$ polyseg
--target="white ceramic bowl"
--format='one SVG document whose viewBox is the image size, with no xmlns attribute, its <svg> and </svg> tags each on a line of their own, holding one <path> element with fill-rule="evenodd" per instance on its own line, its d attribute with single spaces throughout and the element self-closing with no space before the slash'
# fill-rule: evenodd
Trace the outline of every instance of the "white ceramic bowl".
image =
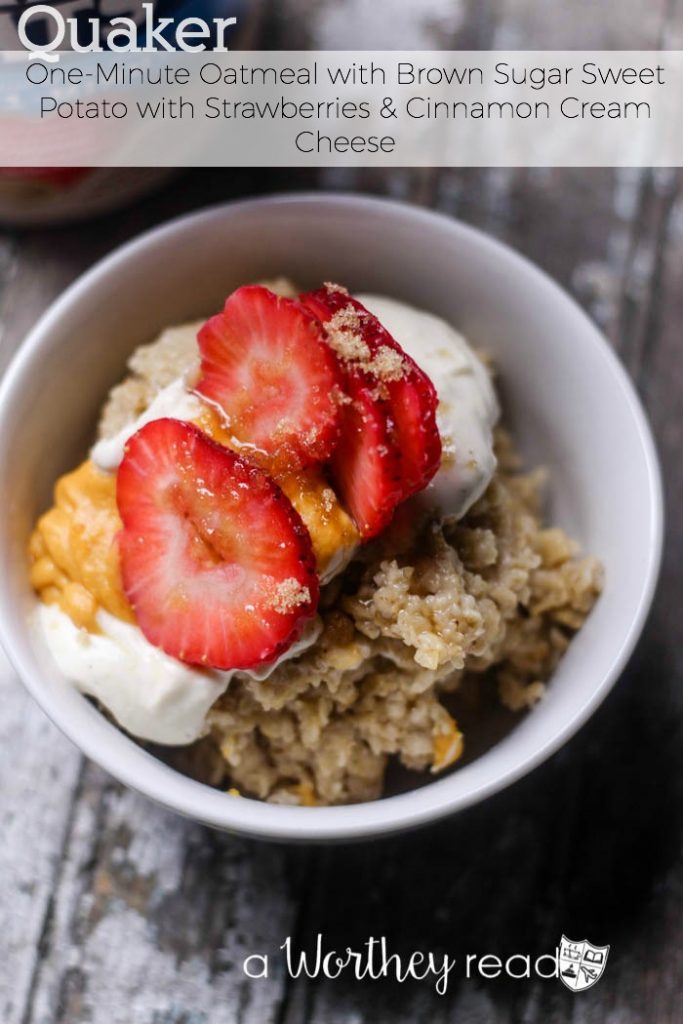
<svg viewBox="0 0 683 1024">
<path fill-rule="evenodd" d="M 0 489 L 4 505 L 0 530 L 0 557 L 5 568 L 0 585 L 0 637 L 17 671 L 41 707 L 84 753 L 125 783 L 175 811 L 220 828 L 263 838 L 310 840 L 359 838 L 413 827 L 475 803 L 530 771 L 561 746 L 597 708 L 624 667 L 644 624 L 658 574 L 662 533 L 662 503 L 657 459 L 647 422 L 626 373 L 599 332 L 573 301 L 544 274 L 505 246 L 451 219 L 388 201 L 322 194 L 285 196 L 226 205 L 176 220 L 127 244 L 86 273 L 51 307 L 23 344 L 0 389 Z M 122 375 L 129 352 L 167 325 L 200 317 L 220 307 L 226 294 L 243 282 L 285 274 L 306 287 L 334 279 L 354 289 L 397 296 L 449 319 L 475 343 L 494 354 L 500 371 L 506 416 L 530 464 L 545 463 L 552 471 L 552 517 L 602 559 L 606 570 L 606 590 L 554 676 L 546 697 L 508 736 L 474 762 L 415 791 L 367 804 L 327 808 L 285 807 L 232 798 L 177 773 L 124 736 L 61 676 L 28 619 L 36 601 L 28 583 L 24 550 L 31 525 L 48 502 L 55 479 L 85 454 L 103 396 Z"/>
</svg>

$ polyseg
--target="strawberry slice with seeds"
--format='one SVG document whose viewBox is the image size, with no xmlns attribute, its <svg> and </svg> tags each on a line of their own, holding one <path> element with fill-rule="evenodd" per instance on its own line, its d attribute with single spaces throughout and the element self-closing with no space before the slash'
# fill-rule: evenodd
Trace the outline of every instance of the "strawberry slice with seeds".
<svg viewBox="0 0 683 1024">
<path fill-rule="evenodd" d="M 247 669 L 275 659 L 293 643 L 317 607 L 319 585 L 310 537 L 297 512 L 273 480 L 261 468 L 216 443 L 192 424 L 161 418 L 145 425 L 129 440 L 117 476 L 117 502 L 124 529 L 118 535 L 123 586 L 144 636 L 154 645 L 185 662 L 218 669 Z"/>
<path fill-rule="evenodd" d="M 384 396 L 389 406 L 394 440 L 401 453 L 402 500 L 425 488 L 440 466 L 442 449 L 436 418 L 438 399 L 433 383 L 373 314 L 344 289 L 334 285 L 327 285 L 315 292 L 302 296 L 301 300 L 328 329 L 328 340 L 339 356 L 347 372 L 358 372 L 374 382 L 378 392 Z"/>
<path fill-rule="evenodd" d="M 438 400 L 432 383 L 417 366 L 418 374 L 411 373 L 404 379 L 389 383 L 390 404 L 395 427 L 395 437 L 402 454 L 403 490 L 402 501 L 424 489 L 432 479 L 441 465 L 442 443 L 436 420 Z"/>
<path fill-rule="evenodd" d="M 386 405 L 359 375 L 350 375 L 346 383 L 348 400 L 344 407 L 340 440 L 330 462 L 333 480 L 363 539 L 367 541 L 378 534 L 388 525 L 401 498 L 401 457 L 391 437 L 391 423 Z"/>
<path fill-rule="evenodd" d="M 324 301 L 326 292 L 322 291 L 303 296 L 302 300 L 328 328 L 328 339 L 343 369 L 345 398 L 340 412 L 340 439 L 330 461 L 331 476 L 337 490 L 354 520 L 363 540 L 367 541 L 378 534 L 388 525 L 403 494 L 402 455 L 395 441 L 395 427 L 390 406 L 376 376 L 369 367 L 370 350 L 364 339 L 354 329 L 354 323 L 344 320 L 345 305 L 337 317 Z"/>
<path fill-rule="evenodd" d="M 284 472 L 327 460 L 338 438 L 339 422 L 338 398 L 342 380 L 337 360 L 327 344 L 319 322 L 298 302 L 278 296 L 262 286 L 247 286 L 239 289 L 228 298 L 223 311 L 209 320 L 199 331 L 198 342 L 201 355 L 201 375 L 196 390 L 220 408 L 235 439 L 248 447 L 252 458 L 269 468 L 275 465 Z"/>
</svg>

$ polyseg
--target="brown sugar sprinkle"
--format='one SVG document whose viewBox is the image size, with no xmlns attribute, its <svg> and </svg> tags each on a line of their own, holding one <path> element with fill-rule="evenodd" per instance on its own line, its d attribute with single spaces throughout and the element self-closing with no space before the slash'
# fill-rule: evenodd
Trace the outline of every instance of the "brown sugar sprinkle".
<svg viewBox="0 0 683 1024">
<path fill-rule="evenodd" d="M 361 328 L 361 321 L 360 314 L 350 305 L 337 311 L 325 325 L 328 335 L 328 342 L 335 351 L 345 362 L 361 364 L 366 363 L 371 359 L 371 353 L 360 332 Z"/>
<path fill-rule="evenodd" d="M 371 362 L 369 367 L 373 374 L 385 382 L 401 380 L 405 374 L 405 365 L 400 353 L 388 346 L 382 346 L 376 353 Z"/>
<path fill-rule="evenodd" d="M 305 604 L 310 601 L 310 593 L 309 589 L 301 584 L 293 576 L 279 583 L 275 589 L 275 597 L 272 605 L 275 611 L 281 614 L 288 614 L 300 605 Z"/>
<path fill-rule="evenodd" d="M 362 337 L 362 315 L 351 304 L 335 312 L 325 326 L 328 333 L 328 343 L 343 361 L 386 383 L 400 380 L 405 376 L 406 366 L 400 352 L 387 345 L 382 345 L 373 356 L 369 347 Z"/>
</svg>

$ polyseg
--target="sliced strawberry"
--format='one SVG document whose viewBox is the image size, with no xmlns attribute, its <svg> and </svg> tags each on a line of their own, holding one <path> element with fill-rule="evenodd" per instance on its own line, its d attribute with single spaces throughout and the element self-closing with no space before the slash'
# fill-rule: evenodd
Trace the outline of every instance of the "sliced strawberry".
<svg viewBox="0 0 683 1024">
<path fill-rule="evenodd" d="M 344 407 L 341 436 L 331 460 L 331 469 L 334 482 L 363 539 L 368 540 L 376 535 L 388 525 L 401 498 L 400 454 L 391 437 L 391 423 L 386 405 L 360 377 L 351 375 L 347 382 L 348 403 Z"/>
<path fill-rule="evenodd" d="M 199 331 L 198 340 L 201 357 L 201 376 L 196 390 L 223 410 L 233 437 L 249 447 L 252 457 L 269 467 L 275 462 L 280 469 L 294 469 L 327 459 L 338 438 L 338 401 L 341 376 L 336 358 L 326 343 L 319 322 L 299 303 L 276 295 L 264 287 L 248 286 L 239 289 L 227 299 L 223 312 L 211 318 Z"/>
<path fill-rule="evenodd" d="M 441 437 L 436 422 L 436 410 L 438 403 L 433 383 L 416 367 L 418 376 L 411 373 L 405 379 L 388 383 L 390 403 L 395 426 L 395 438 L 401 451 L 403 479 L 403 500 L 424 489 L 440 468 L 442 453 Z"/>
<path fill-rule="evenodd" d="M 214 442 L 194 425 L 171 419 L 160 419 L 143 426 L 129 441 L 117 475 L 117 502 L 123 525 L 119 538 L 123 586 L 143 633 L 151 643 L 180 660 L 218 669 L 245 669 L 270 661 L 289 647 L 317 607 L 319 585 L 310 537 L 300 518 L 281 490 L 260 468 Z"/>
<path fill-rule="evenodd" d="M 330 329 L 330 343 L 340 357 L 347 371 L 358 370 L 374 381 L 380 393 L 386 397 L 394 427 L 393 437 L 401 453 L 402 487 L 401 501 L 427 486 L 438 469 L 441 461 L 441 441 L 436 421 L 437 393 L 430 379 L 401 347 L 374 315 L 342 288 L 328 285 L 302 297 L 301 301 Z M 349 337 L 355 335 L 365 347 L 347 344 Z"/>
</svg>

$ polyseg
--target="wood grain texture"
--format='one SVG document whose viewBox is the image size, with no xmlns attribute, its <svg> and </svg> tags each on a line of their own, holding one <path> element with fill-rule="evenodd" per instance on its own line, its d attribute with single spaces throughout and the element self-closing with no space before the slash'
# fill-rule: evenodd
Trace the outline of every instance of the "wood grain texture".
<svg viewBox="0 0 683 1024">
<path fill-rule="evenodd" d="M 679 172 L 590 170 L 409 170 L 274 174 L 262 171 L 209 171 L 180 176 L 147 202 L 101 220 L 53 231 L 0 234 L 0 366 L 53 297 L 78 273 L 122 240 L 181 211 L 239 195 L 310 186 L 362 189 L 436 207 L 501 237 L 543 266 L 575 295 L 620 352 L 649 410 L 662 455 L 670 520 L 662 583 L 645 636 L 623 679 L 587 727 L 547 764 L 507 791 L 452 819 L 414 835 L 358 846 L 311 849 L 269 846 L 211 832 L 161 811 L 85 762 L 24 694 L 4 660 L 0 665 L 0 1017 L 2 1024 L 356 1024 L 401 1022 L 635 1024 L 680 1022 L 683 991 L 683 654 L 680 642 L 683 475 L 683 344 L 683 192 Z M 356 0 L 271 0 L 263 19 L 268 45 L 610 47 L 682 45 L 680 6 L 667 1 L 430 0 L 424 4 Z M 278 966 L 267 980 L 247 982 L 240 966 L 250 953 L 274 953 L 287 935 L 309 944 L 319 931 L 331 947 L 359 946 L 371 935 L 387 935 L 395 951 L 543 953 L 565 932 L 613 944 L 607 973 L 598 986 L 578 999 L 553 983 L 455 982 L 441 998 L 426 984 L 291 981 Z"/>
</svg>

